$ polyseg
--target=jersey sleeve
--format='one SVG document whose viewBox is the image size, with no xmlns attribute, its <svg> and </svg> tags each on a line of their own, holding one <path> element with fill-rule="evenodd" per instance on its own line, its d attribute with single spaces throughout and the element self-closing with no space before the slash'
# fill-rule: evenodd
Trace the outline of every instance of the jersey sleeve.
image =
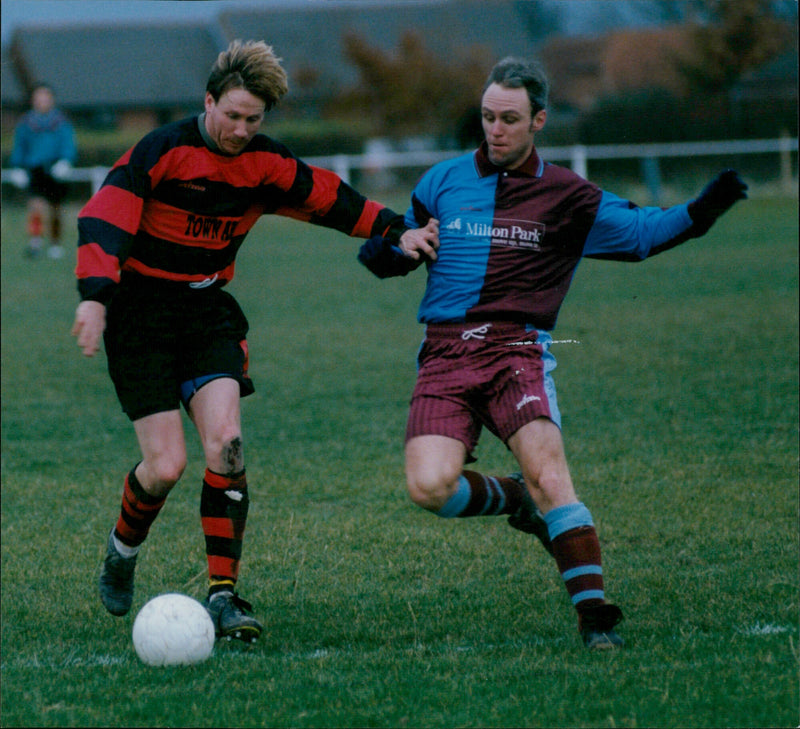
<svg viewBox="0 0 800 729">
<path fill-rule="evenodd" d="M 693 223 L 689 215 L 687 203 L 664 209 L 656 207 L 640 207 L 611 193 L 603 191 L 595 219 L 586 239 L 583 251 L 583 257 L 619 260 L 640 261 L 680 244 L 692 236 Z"/>
<path fill-rule="evenodd" d="M 65 159 L 71 164 L 75 164 L 77 157 L 77 150 L 74 129 L 71 123 L 64 116 L 62 123 L 59 127 L 59 154 L 58 159 Z"/>
<path fill-rule="evenodd" d="M 120 268 L 127 255 L 140 222 L 145 198 L 150 190 L 150 180 L 143 162 L 144 150 L 138 145 L 124 155 L 112 168 L 100 188 L 78 214 L 78 246 L 76 272 L 79 293 L 82 300 L 94 300 L 107 303 L 120 279 Z"/>
<path fill-rule="evenodd" d="M 351 237 L 368 238 L 380 235 L 396 241 L 405 229 L 402 216 L 378 202 L 366 198 L 330 170 L 308 165 L 280 144 L 275 143 L 274 164 L 283 170 L 278 177 L 273 179 L 270 186 L 274 192 L 274 185 L 283 185 L 282 203 L 274 210 L 277 214 L 339 231 Z"/>
</svg>

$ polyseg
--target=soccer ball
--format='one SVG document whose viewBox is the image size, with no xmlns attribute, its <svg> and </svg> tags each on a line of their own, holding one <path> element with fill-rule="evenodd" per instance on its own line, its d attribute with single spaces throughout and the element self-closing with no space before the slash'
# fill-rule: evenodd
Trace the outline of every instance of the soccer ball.
<svg viewBox="0 0 800 729">
<path fill-rule="evenodd" d="M 132 631 L 133 642 L 136 653 L 143 662 L 152 666 L 177 665 L 187 665 L 201 662 L 207 659 L 213 651 L 215 638 L 215 629 L 211 618 L 203 605 L 191 597 L 176 593 L 158 595 L 146 603 L 137 614 Z"/>
</svg>

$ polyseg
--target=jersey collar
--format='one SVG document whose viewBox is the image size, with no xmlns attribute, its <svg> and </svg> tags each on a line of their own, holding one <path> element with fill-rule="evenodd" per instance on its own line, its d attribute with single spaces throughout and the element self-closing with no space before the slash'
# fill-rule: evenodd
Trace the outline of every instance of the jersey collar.
<svg viewBox="0 0 800 729">
<path fill-rule="evenodd" d="M 504 168 L 495 165 L 488 159 L 488 144 L 484 141 L 475 153 L 475 160 L 477 171 L 481 177 L 485 177 L 503 172 Z M 520 167 L 508 171 L 518 175 L 532 177 L 541 177 L 544 169 L 544 163 L 539 157 L 535 147 L 528 158 Z"/>
</svg>

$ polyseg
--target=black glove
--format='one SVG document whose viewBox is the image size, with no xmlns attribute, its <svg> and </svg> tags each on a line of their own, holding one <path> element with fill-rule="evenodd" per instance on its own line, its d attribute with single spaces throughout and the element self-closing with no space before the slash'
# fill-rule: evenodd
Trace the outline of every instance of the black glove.
<svg viewBox="0 0 800 729">
<path fill-rule="evenodd" d="M 375 236 L 365 242 L 361 247 L 358 254 L 358 260 L 379 278 L 384 278 L 396 276 L 404 276 L 421 265 L 422 260 L 416 260 L 406 256 L 400 248 L 381 236 Z"/>
<path fill-rule="evenodd" d="M 703 233 L 707 231 L 715 221 L 739 200 L 746 199 L 748 186 L 733 169 L 727 169 L 721 173 L 708 184 L 697 198 L 688 205 L 688 212 L 699 232 Z"/>
</svg>

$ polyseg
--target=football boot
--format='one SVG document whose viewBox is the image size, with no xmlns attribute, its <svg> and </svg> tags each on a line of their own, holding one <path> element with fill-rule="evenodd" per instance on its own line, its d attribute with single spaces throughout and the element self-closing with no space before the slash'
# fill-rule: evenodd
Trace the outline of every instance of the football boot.
<svg viewBox="0 0 800 729">
<path fill-rule="evenodd" d="M 112 530 L 108 540 L 107 551 L 99 581 L 99 590 L 102 603 L 111 614 L 118 616 L 123 616 L 129 611 L 132 603 L 134 587 L 134 574 L 137 556 L 125 557 L 116 550 Z"/>
<path fill-rule="evenodd" d="M 549 535 L 548 528 L 543 516 L 535 504 L 529 493 L 523 477 L 521 473 L 509 474 L 508 478 L 515 480 L 521 485 L 523 500 L 516 512 L 508 517 L 508 524 L 518 530 L 534 535 L 540 540 L 547 551 L 552 555 L 553 550 Z"/>
<path fill-rule="evenodd" d="M 205 606 L 214 624 L 217 638 L 236 639 L 249 643 L 255 643 L 263 629 L 262 624 L 248 613 L 252 611 L 251 604 L 239 597 L 235 592 L 224 590 L 209 595 L 205 602 Z"/>
<path fill-rule="evenodd" d="M 613 628 L 623 619 L 622 611 L 615 605 L 608 603 L 578 609 L 579 619 L 579 628 L 585 647 L 589 650 L 611 650 L 623 647 L 624 641 Z"/>
</svg>

